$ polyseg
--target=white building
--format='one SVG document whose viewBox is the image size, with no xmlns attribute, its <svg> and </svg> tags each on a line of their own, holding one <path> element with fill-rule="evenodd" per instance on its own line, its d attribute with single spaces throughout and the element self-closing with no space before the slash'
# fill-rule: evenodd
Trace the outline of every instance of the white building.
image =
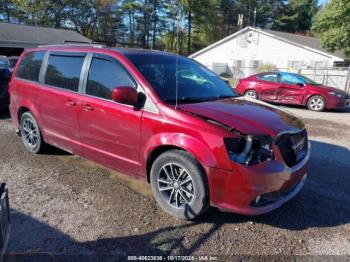
<svg viewBox="0 0 350 262">
<path fill-rule="evenodd" d="M 191 55 L 190 58 L 194 59 L 221 75 L 226 74 L 233 76 L 240 77 L 254 73 L 261 67 L 268 64 L 280 70 L 286 70 L 297 69 L 302 70 L 313 69 L 330 68 L 334 66 L 343 66 L 348 65 L 348 61 L 344 55 L 339 51 L 332 53 L 321 48 L 319 39 L 311 37 L 269 30 L 247 27 L 199 51 Z"/>
</svg>

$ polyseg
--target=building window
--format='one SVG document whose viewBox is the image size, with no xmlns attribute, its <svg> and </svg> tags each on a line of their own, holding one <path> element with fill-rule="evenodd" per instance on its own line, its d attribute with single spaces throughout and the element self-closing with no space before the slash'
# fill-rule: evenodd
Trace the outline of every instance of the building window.
<svg viewBox="0 0 350 262">
<path fill-rule="evenodd" d="M 252 63 L 252 68 L 255 69 L 259 68 L 260 66 L 260 61 L 258 60 L 253 60 Z"/>
<path fill-rule="evenodd" d="M 314 66 L 316 69 L 320 69 L 323 68 L 323 62 L 321 61 L 315 61 Z"/>
<path fill-rule="evenodd" d="M 297 69 L 301 68 L 303 63 L 302 61 L 298 61 L 294 60 L 295 61 L 288 61 L 288 67 L 295 69 Z"/>
<path fill-rule="evenodd" d="M 236 60 L 236 68 L 239 69 L 243 68 L 244 66 L 244 60 Z"/>
</svg>

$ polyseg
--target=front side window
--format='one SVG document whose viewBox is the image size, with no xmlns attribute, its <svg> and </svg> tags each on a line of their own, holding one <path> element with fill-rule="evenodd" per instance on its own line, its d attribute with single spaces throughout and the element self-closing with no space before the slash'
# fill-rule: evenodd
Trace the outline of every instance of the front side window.
<svg viewBox="0 0 350 262">
<path fill-rule="evenodd" d="M 38 81 L 39 79 L 39 75 L 41 66 L 45 53 L 44 51 L 41 51 L 37 52 L 30 52 L 26 54 L 20 62 L 16 75 L 16 77 L 23 79 L 34 81 Z"/>
<path fill-rule="evenodd" d="M 48 61 L 48 65 L 45 78 L 45 83 L 49 85 L 69 90 L 76 92 L 78 92 L 80 75 L 85 56 L 75 56 L 50 54 L 49 60 Z"/>
<path fill-rule="evenodd" d="M 296 85 L 294 84 L 300 83 L 304 83 L 304 79 L 302 77 L 295 74 L 281 73 L 280 76 L 280 82 L 287 84 Z"/>
<path fill-rule="evenodd" d="M 258 75 L 257 78 L 265 81 L 273 82 L 277 82 L 278 80 L 278 78 L 277 73 L 268 73 L 270 74 L 266 74 Z"/>
<path fill-rule="evenodd" d="M 176 99 L 180 103 L 202 102 L 203 101 L 215 100 L 228 97 L 236 97 L 237 95 L 234 90 L 227 85 L 224 81 L 213 72 L 196 62 L 187 58 L 181 56 L 177 57 L 172 55 L 158 54 L 137 54 L 131 53 L 125 56 L 134 64 L 162 100 L 167 103 L 172 104 L 176 103 Z"/>
<path fill-rule="evenodd" d="M 112 93 L 113 89 L 118 87 L 125 86 L 135 87 L 134 83 L 131 79 L 129 75 L 121 65 L 117 61 L 103 58 L 99 57 L 93 57 L 89 71 L 86 90 L 86 94 L 102 98 L 112 100 Z"/>
</svg>

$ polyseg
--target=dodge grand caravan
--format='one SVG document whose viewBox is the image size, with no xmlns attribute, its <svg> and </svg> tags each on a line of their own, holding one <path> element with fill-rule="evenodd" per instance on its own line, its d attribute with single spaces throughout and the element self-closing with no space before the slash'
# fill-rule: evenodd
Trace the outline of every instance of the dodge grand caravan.
<svg viewBox="0 0 350 262">
<path fill-rule="evenodd" d="M 10 108 L 12 119 L 25 146 L 31 153 L 39 153 L 49 144 L 130 175 L 144 179 L 150 183 L 156 200 L 165 211 L 179 218 L 192 219 L 202 214 L 210 205 L 223 210 L 249 215 L 261 214 L 277 208 L 296 195 L 303 187 L 306 177 L 306 165 L 310 155 L 310 148 L 304 124 L 294 116 L 261 102 L 238 96 L 227 84 L 214 73 L 196 62 L 184 57 L 157 51 L 107 48 L 90 45 L 63 45 L 57 46 L 46 46 L 24 51 L 15 67 L 10 86 Z"/>
</svg>

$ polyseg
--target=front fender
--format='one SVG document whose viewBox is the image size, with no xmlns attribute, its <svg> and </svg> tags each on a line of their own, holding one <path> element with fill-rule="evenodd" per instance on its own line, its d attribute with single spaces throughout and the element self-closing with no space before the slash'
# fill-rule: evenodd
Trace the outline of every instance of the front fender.
<svg viewBox="0 0 350 262">
<path fill-rule="evenodd" d="M 151 137 L 147 140 L 143 149 L 141 153 L 141 160 L 142 174 L 147 174 L 147 161 L 152 152 L 159 147 L 164 146 L 172 146 L 180 148 L 189 152 L 200 162 L 202 166 L 211 167 L 217 166 L 217 160 L 207 145 L 195 138 L 185 134 L 177 133 L 162 133 Z"/>
</svg>

